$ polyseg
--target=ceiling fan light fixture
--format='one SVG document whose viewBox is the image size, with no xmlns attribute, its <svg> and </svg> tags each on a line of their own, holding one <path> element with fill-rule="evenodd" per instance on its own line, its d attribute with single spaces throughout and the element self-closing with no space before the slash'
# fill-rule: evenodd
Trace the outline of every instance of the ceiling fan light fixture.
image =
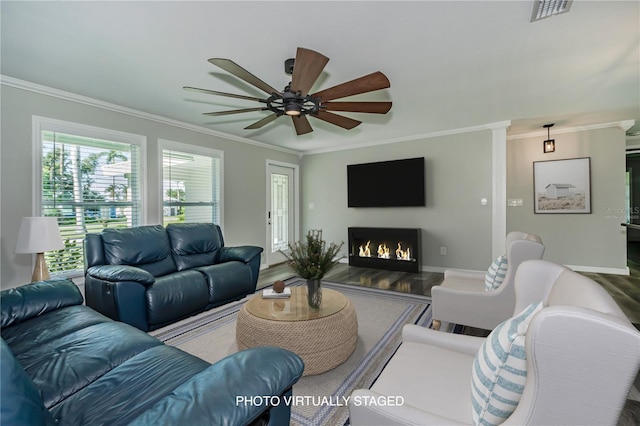
<svg viewBox="0 0 640 426">
<path fill-rule="evenodd" d="M 285 105 L 285 114 L 291 116 L 298 116 L 301 114 L 301 110 L 299 105 L 295 102 L 290 102 Z"/>
</svg>

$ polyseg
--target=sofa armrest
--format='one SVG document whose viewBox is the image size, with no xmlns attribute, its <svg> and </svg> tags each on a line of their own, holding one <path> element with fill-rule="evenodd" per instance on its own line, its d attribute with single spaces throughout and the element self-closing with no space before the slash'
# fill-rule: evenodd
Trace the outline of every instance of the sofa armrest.
<svg viewBox="0 0 640 426">
<path fill-rule="evenodd" d="M 409 341 L 419 343 L 426 344 L 439 347 L 453 351 L 470 355 L 475 356 L 486 339 L 481 337 L 457 334 L 441 332 L 416 325 L 408 324 L 403 327 L 402 334 L 402 341 L 405 342 Z"/>
<path fill-rule="evenodd" d="M 49 312 L 58 309 L 73 305 L 79 305 L 83 303 L 83 298 L 81 293 L 77 286 L 71 281 L 67 279 L 59 279 L 57 280 L 49 280 L 28 284 L 20 287 L 3 290 L 0 294 L 1 316 L 1 327 L 3 328 Z"/>
<path fill-rule="evenodd" d="M 7 343 L 2 339 L 0 339 L 0 379 L 0 398 L 2 405 L 0 412 L 0 424 L 5 425 L 57 425 L 49 412 L 44 406 L 42 398 L 38 390 L 14 355 Z"/>
<path fill-rule="evenodd" d="M 112 282 L 130 281 L 137 282 L 146 286 L 152 285 L 155 281 L 154 275 L 138 267 L 126 265 L 101 265 L 99 266 L 94 266 L 87 269 L 87 274 L 93 278 L 105 281 Z"/>
<path fill-rule="evenodd" d="M 274 408 L 283 408 L 290 413 L 290 399 L 282 397 L 300 378 L 304 369 L 304 363 L 296 354 L 280 348 L 270 347 L 259 347 L 235 353 L 214 364 L 178 387 L 131 423 L 133 425 L 169 424 L 182 425 L 208 424 L 213 425 L 246 425 L 261 415 L 264 411 Z"/>
<path fill-rule="evenodd" d="M 377 425 L 460 425 L 461 423 L 455 421 L 417 408 L 410 405 L 406 404 L 395 395 L 382 395 L 374 391 L 366 389 L 356 389 L 351 395 L 349 402 L 350 424 L 356 426 L 360 425 L 364 426 Z"/>
<path fill-rule="evenodd" d="M 219 260 L 220 263 L 230 261 L 239 261 L 244 263 L 248 263 L 257 256 L 261 255 L 263 248 L 255 246 L 238 246 L 236 247 L 222 247 L 220 251 L 220 255 Z"/>
</svg>

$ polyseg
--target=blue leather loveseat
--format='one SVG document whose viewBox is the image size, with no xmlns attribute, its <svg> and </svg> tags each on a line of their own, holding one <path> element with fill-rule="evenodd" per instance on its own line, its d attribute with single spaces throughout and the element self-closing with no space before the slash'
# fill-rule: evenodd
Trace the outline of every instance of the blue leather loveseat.
<svg viewBox="0 0 640 426">
<path fill-rule="evenodd" d="M 300 378 L 304 368 L 302 360 L 294 353 L 276 347 L 261 347 L 238 352 L 212 365 L 179 349 L 164 344 L 142 331 L 123 323 L 113 321 L 83 305 L 82 295 L 75 284 L 68 280 L 48 280 L 0 292 L 2 338 L 0 342 L 0 424 L 4 426 L 69 425 L 208 425 L 289 425 L 290 407 L 286 403 L 293 384 Z M 250 400 L 263 403 L 256 404 L 238 402 Z M 273 396 L 265 399 L 251 398 L 258 396 Z"/>
<path fill-rule="evenodd" d="M 255 291 L 259 272 L 261 247 L 251 246 L 225 247 L 220 226 L 210 223 L 182 223 L 169 225 L 165 228 L 160 225 L 129 228 L 107 228 L 100 234 L 87 234 L 85 240 L 85 292 L 87 305 L 110 318 L 130 324 L 144 331 L 156 329 L 181 319 L 229 302 L 240 299 Z"/>
</svg>

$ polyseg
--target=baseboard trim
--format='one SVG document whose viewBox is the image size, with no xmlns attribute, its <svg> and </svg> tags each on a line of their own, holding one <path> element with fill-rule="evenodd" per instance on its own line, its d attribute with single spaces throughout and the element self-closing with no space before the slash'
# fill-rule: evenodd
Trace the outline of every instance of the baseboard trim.
<svg viewBox="0 0 640 426">
<path fill-rule="evenodd" d="M 596 267 L 591 266 L 571 265 L 564 265 L 567 267 L 575 271 L 579 272 L 598 273 L 616 275 L 626 275 L 626 276 L 630 275 L 630 271 L 628 267 L 624 268 L 618 268 Z"/>
<path fill-rule="evenodd" d="M 425 266 L 424 266 L 420 269 L 424 272 L 443 273 L 447 270 L 453 270 L 462 272 L 477 273 L 484 273 L 487 271 L 475 270 L 464 269 L 448 267 Z"/>
<path fill-rule="evenodd" d="M 628 267 L 624 268 L 616 268 L 600 267 L 576 265 L 563 265 L 571 269 L 578 272 L 598 273 L 616 275 L 630 275 L 630 271 Z M 430 266 L 421 266 L 421 272 L 443 273 L 447 270 L 452 270 L 475 273 L 484 271 L 465 269 L 446 267 Z M 339 263 L 348 264 L 348 258 L 340 258 Z"/>
<path fill-rule="evenodd" d="M 599 267 L 576 265 L 563 265 L 575 271 L 580 272 L 596 273 L 616 275 L 630 275 L 630 271 L 628 267 L 624 268 L 615 268 Z M 454 268 L 449 268 L 430 266 L 424 266 L 420 269 L 425 272 L 443 273 L 447 270 L 452 270 L 475 273 L 480 272 L 486 272 L 484 271 L 474 270 Z"/>
</svg>

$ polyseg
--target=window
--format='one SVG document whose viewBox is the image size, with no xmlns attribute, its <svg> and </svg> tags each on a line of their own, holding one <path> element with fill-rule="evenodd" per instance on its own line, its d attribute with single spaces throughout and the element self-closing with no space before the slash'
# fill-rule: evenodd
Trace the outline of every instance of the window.
<svg viewBox="0 0 640 426">
<path fill-rule="evenodd" d="M 144 148 L 144 137 L 57 121 L 34 117 L 34 124 L 39 162 L 39 186 L 38 203 L 39 215 L 57 217 L 65 249 L 46 253 L 46 260 L 52 275 L 74 276 L 81 275 L 83 270 L 83 240 L 86 233 L 98 233 L 108 227 L 129 227 L 142 225 L 142 178 L 141 167 Z"/>
<path fill-rule="evenodd" d="M 220 206 L 222 182 L 222 152 L 216 150 L 167 141 L 161 141 L 162 151 L 162 174 L 163 190 L 162 195 L 163 221 L 164 225 L 175 222 L 211 222 L 222 226 L 221 204 Z"/>
</svg>

